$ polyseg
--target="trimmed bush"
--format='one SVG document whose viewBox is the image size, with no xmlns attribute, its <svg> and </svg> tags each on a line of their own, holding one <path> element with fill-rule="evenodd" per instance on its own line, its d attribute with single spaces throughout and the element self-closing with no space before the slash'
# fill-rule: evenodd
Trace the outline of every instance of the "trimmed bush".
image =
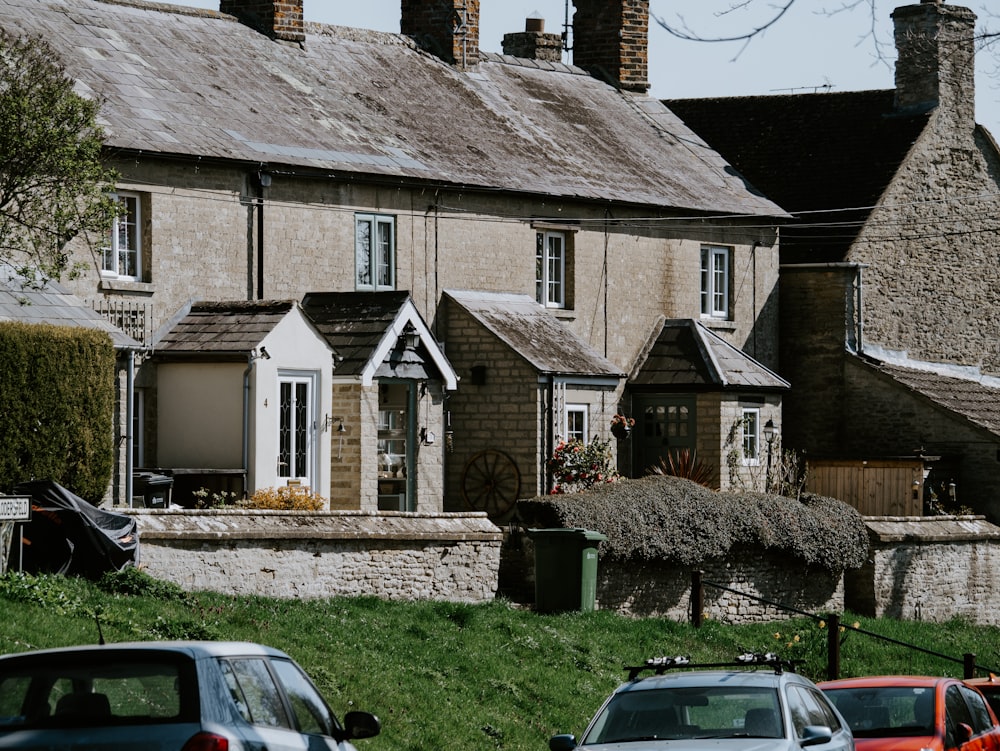
<svg viewBox="0 0 1000 751">
<path fill-rule="evenodd" d="M 93 504 L 99 503 L 107 490 L 112 475 L 114 458 L 115 354 L 110 337 L 102 331 L 49 325 L 2 322 L 0 328 L 0 433 L 5 438 L 0 449 L 0 491 L 10 492 L 17 483 L 33 479 L 52 479 Z"/>
<path fill-rule="evenodd" d="M 692 567 L 705 561 L 725 558 L 737 544 L 785 552 L 810 565 L 817 565 L 834 572 L 861 567 L 868 558 L 868 534 L 859 511 L 835 499 L 805 493 L 800 500 L 751 492 L 716 492 L 683 478 L 656 475 L 594 487 L 584 492 L 560 496 L 543 496 L 517 502 L 518 517 L 529 527 L 579 527 L 606 534 L 607 540 L 601 543 L 601 555 L 616 560 L 641 562 L 664 561 Z"/>
<path fill-rule="evenodd" d="M 255 509 L 317 511 L 328 507 L 327 501 L 318 494 L 305 487 L 299 486 L 281 486 L 258 489 L 246 502 L 245 507 Z"/>
</svg>

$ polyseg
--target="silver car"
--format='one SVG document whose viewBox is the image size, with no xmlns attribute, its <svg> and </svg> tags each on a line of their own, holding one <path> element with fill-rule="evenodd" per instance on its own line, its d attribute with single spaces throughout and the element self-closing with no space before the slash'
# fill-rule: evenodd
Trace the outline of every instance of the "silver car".
<svg viewBox="0 0 1000 751">
<path fill-rule="evenodd" d="M 792 751 L 807 747 L 816 751 L 854 751 L 854 741 L 850 729 L 834 707 L 809 679 L 792 672 L 792 665 L 769 655 L 746 655 L 736 662 L 703 666 L 691 665 L 686 658 L 655 658 L 642 666 L 630 669 L 630 677 L 603 704 L 578 743 L 573 735 L 555 735 L 549 741 L 551 751 L 627 749 L 631 751 L 678 748 L 688 751 Z M 640 677 L 644 671 L 652 671 L 652 676 Z M 680 667 L 684 672 L 669 672 Z"/>
<path fill-rule="evenodd" d="M 367 712 L 349 711 L 340 724 L 303 670 L 285 652 L 258 644 L 238 642 L 136 642 L 32 651 L 0 657 L 0 749 L 55 749 L 74 751 L 141 749 L 145 751 L 220 751 L 353 750 L 349 740 L 374 736 L 380 731 L 379 719 Z"/>
</svg>

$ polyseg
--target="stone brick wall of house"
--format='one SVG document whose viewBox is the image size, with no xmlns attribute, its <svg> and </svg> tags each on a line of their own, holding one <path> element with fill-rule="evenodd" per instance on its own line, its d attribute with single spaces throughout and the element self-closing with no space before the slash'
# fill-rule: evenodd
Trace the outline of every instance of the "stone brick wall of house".
<svg viewBox="0 0 1000 751">
<path fill-rule="evenodd" d="M 470 289 L 535 295 L 535 226 L 531 220 L 497 222 L 496 217 L 568 216 L 580 223 L 566 224 L 573 271 L 571 306 L 557 313 L 567 325 L 622 369 L 628 372 L 659 318 L 697 318 L 699 314 L 700 247 L 704 241 L 733 247 L 732 277 L 747 281 L 734 286 L 731 321 L 707 321 L 717 333 L 772 368 L 777 364 L 776 322 L 777 248 L 766 244 L 753 250 L 745 228 L 723 226 L 674 228 L 667 217 L 650 229 L 623 231 L 618 224 L 630 218 L 623 214 L 609 224 L 601 207 L 563 202 L 559 207 L 520 198 L 491 195 L 441 193 L 429 209 L 426 196 L 413 191 L 361 185 L 331 185 L 274 175 L 264 192 L 263 291 L 264 299 L 301 299 L 306 292 L 354 290 L 354 211 L 387 214 L 396 217 L 396 288 L 408 290 L 422 315 L 433 324 L 443 289 Z M 87 300 L 102 292 L 121 299 L 153 302 L 151 329 L 156 330 L 190 300 L 253 300 L 258 292 L 256 171 L 141 159 L 113 164 L 123 176 L 118 188 L 144 194 L 143 238 L 150 244 L 144 283 L 98 281 L 97 271 L 66 282 L 73 292 Z M 93 267 L 93 258 L 82 242 L 75 246 L 78 259 Z M 773 230 L 755 230 L 769 243 Z M 460 205 L 461 213 L 445 208 Z"/>
<path fill-rule="evenodd" d="M 468 465 L 481 451 L 501 451 L 513 462 L 520 477 L 520 497 L 529 497 L 539 493 L 538 458 L 542 451 L 538 438 L 541 421 L 538 373 L 520 358 L 512 357 L 505 345 L 456 305 L 449 305 L 447 317 L 448 356 L 460 379 L 460 388 L 449 397 L 451 444 L 446 459 L 448 496 L 445 500 L 445 511 L 470 510 L 462 494 L 463 481 Z"/>
<path fill-rule="evenodd" d="M 443 404 L 445 400 L 444 391 L 439 384 L 429 383 L 418 397 L 418 443 L 416 447 L 417 465 L 417 488 L 416 511 L 420 513 L 439 513 L 443 511 L 445 457 L 447 449 L 447 442 L 445 432 Z M 433 434 L 433 441 L 429 438 Z"/>
<path fill-rule="evenodd" d="M 719 489 L 738 491 L 744 489 L 763 490 L 766 477 L 768 448 L 762 428 L 769 419 L 776 425 L 777 436 L 771 447 L 773 467 L 777 467 L 781 457 L 783 443 L 782 438 L 783 425 L 781 395 L 747 394 L 739 396 L 725 394 L 715 412 L 722 417 L 716 436 L 716 442 L 711 453 L 707 451 L 704 455 L 706 460 L 711 459 L 719 469 Z M 759 409 L 760 446 L 757 458 L 744 457 L 742 443 L 742 421 L 744 409 Z M 699 423 L 699 436 L 702 429 Z"/>
<path fill-rule="evenodd" d="M 361 425 L 361 385 L 357 383 L 348 383 L 337 381 L 332 388 L 332 415 L 333 425 L 328 435 L 331 442 L 331 464 L 329 497 L 331 510 L 349 510 L 358 509 L 361 496 L 362 472 Z M 338 430 L 343 423 L 344 431 Z"/>
<path fill-rule="evenodd" d="M 819 455 L 836 453 L 844 450 L 842 434 L 838 432 L 844 402 L 843 359 L 847 343 L 847 332 L 853 328 L 852 288 L 858 270 L 848 264 L 819 268 L 812 266 L 783 266 L 780 291 L 781 329 L 779 373 L 793 386 L 783 399 L 783 412 L 788 417 L 781 426 L 784 447 Z M 821 431 L 815 426 L 826 426 Z"/>
<path fill-rule="evenodd" d="M 485 602 L 495 598 L 501 541 L 500 531 L 481 514 L 450 515 L 282 512 L 210 511 L 192 512 L 134 511 L 139 526 L 141 565 L 154 577 L 173 582 L 190 591 L 206 590 L 234 594 L 306 599 L 342 596 L 373 596 L 396 600 L 434 600 Z"/>
<path fill-rule="evenodd" d="M 996 490 L 1000 485 L 1000 461 L 997 453 L 998 447 L 990 433 L 959 417 L 937 408 L 926 399 L 891 384 L 885 376 L 873 371 L 857 361 L 848 359 L 845 363 L 845 378 L 847 397 L 840 406 L 845 424 L 843 449 L 850 455 L 875 457 L 899 454 L 902 447 L 914 456 L 918 451 L 942 458 L 940 470 L 933 469 L 928 481 L 933 484 L 955 480 L 957 501 L 985 515 L 994 523 L 1000 523 L 1000 502 Z M 953 461 L 960 455 L 961 463 Z"/>
<path fill-rule="evenodd" d="M 1000 272 L 993 233 L 983 231 L 997 214 L 1000 164 L 984 155 L 989 148 L 983 135 L 949 130 L 936 118 L 933 125 L 912 150 L 898 176 L 851 252 L 851 260 L 871 265 L 864 273 L 864 326 L 866 347 L 878 346 L 891 351 L 907 354 L 910 359 L 965 366 L 989 375 L 1000 375 Z"/>
</svg>

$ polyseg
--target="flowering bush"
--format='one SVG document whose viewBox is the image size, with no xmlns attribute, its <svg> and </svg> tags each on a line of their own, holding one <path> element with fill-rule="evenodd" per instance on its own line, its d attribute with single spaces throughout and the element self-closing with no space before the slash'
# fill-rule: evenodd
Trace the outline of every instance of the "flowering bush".
<svg viewBox="0 0 1000 751">
<path fill-rule="evenodd" d="M 556 494 L 572 493 L 584 490 L 600 483 L 613 483 L 620 479 L 610 445 L 610 441 L 604 441 L 595 436 L 589 444 L 576 439 L 560 442 L 546 465 L 552 475 L 554 483 L 551 493 Z"/>
<path fill-rule="evenodd" d="M 278 486 L 258 489 L 248 500 L 246 507 L 258 509 L 315 511 L 327 508 L 326 500 L 306 487 L 300 486 Z"/>
</svg>

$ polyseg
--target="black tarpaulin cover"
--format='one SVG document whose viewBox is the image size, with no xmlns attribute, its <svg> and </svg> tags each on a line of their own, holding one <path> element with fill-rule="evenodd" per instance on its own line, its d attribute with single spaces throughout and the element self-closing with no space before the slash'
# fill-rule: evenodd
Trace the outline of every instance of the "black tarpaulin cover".
<svg viewBox="0 0 1000 751">
<path fill-rule="evenodd" d="M 15 495 L 31 496 L 31 521 L 20 524 L 20 551 L 16 535 L 9 565 L 13 569 L 21 562 L 21 570 L 27 573 L 55 573 L 96 578 L 108 571 L 119 570 L 139 562 L 139 536 L 135 519 L 127 515 L 99 509 L 52 480 L 37 480 L 18 484 L 14 490 Z"/>
</svg>

